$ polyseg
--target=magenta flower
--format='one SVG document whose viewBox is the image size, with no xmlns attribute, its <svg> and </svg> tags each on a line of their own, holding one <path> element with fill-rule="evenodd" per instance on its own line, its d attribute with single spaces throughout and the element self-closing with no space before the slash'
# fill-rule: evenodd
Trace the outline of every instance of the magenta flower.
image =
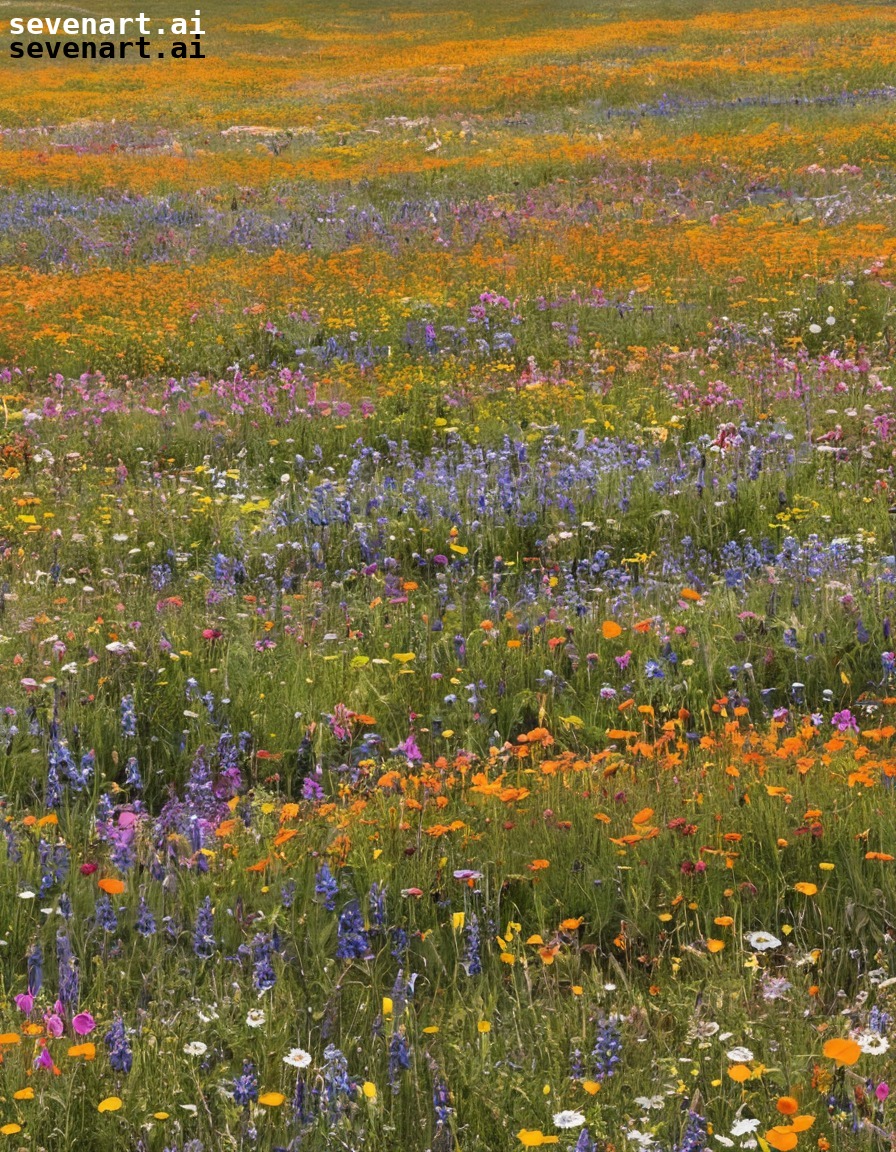
<svg viewBox="0 0 896 1152">
<path fill-rule="evenodd" d="M 34 1003 L 34 995 L 30 992 L 22 994 L 18 994 L 14 997 L 14 1001 L 18 1009 L 23 1013 L 27 1015 L 32 1011 Z"/>
<path fill-rule="evenodd" d="M 96 1025 L 95 1021 L 91 1014 L 87 1012 L 81 1012 L 72 1018 L 72 1027 L 75 1033 L 80 1036 L 86 1036 L 95 1029 Z"/>
<path fill-rule="evenodd" d="M 883 1103 L 888 1098 L 890 1090 L 887 1082 L 880 1082 L 875 1089 L 875 1094 L 879 1102 Z"/>
</svg>

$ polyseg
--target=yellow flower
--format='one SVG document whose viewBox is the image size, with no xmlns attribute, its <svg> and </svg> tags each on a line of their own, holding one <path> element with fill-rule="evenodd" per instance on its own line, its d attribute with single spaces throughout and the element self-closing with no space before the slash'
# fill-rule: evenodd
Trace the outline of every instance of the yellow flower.
<svg viewBox="0 0 896 1152">
<path fill-rule="evenodd" d="M 545 1145 L 556 1144 L 560 1141 L 558 1135 L 546 1135 L 539 1130 L 531 1130 L 521 1129 L 516 1135 L 524 1147 L 539 1147 Z"/>
<path fill-rule="evenodd" d="M 18 1101 L 33 1100 L 35 1095 L 33 1087 L 30 1086 L 14 1092 L 13 1098 Z"/>
<path fill-rule="evenodd" d="M 276 1092 L 268 1092 L 258 1096 L 258 1103 L 267 1107 L 279 1107 L 284 1103 L 286 1098 L 282 1093 Z"/>
<path fill-rule="evenodd" d="M 97 1109 L 100 1113 L 115 1111 L 119 1110 L 122 1106 L 122 1100 L 116 1096 L 111 1096 L 104 1099 L 98 1104 Z"/>
<path fill-rule="evenodd" d="M 362 1090 L 365 1097 L 366 1098 L 371 1101 L 376 1099 L 377 1093 L 376 1085 L 373 1082 L 367 1081 L 362 1085 Z"/>
<path fill-rule="evenodd" d="M 491 1030 L 491 1025 L 489 1021 L 479 1020 L 477 1027 L 479 1032 L 483 1034 L 488 1034 Z"/>
<path fill-rule="evenodd" d="M 816 884 L 809 882 L 799 882 L 794 885 L 796 891 L 808 897 L 814 896 L 818 892 L 818 888 Z"/>
</svg>

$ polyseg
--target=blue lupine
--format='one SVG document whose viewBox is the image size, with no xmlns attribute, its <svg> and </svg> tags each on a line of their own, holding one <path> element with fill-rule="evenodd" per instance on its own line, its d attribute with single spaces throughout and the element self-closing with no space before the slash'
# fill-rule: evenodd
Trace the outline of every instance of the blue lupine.
<svg viewBox="0 0 896 1152">
<path fill-rule="evenodd" d="M 121 698 L 121 725 L 122 735 L 127 738 L 135 737 L 137 733 L 137 718 L 134 703 L 134 699 L 132 695 L 127 695 Z"/>
<path fill-rule="evenodd" d="M 260 993 L 266 992 L 273 988 L 276 982 L 276 976 L 271 959 L 274 952 L 274 946 L 270 936 L 260 932 L 254 938 L 252 944 L 253 972 L 253 983 L 256 990 Z"/>
<path fill-rule="evenodd" d="M 233 1097 L 236 1103 L 242 1107 L 246 1107 L 258 1099 L 258 1081 L 254 1064 L 248 1060 L 243 1063 L 241 1074 L 233 1080 Z"/>
<path fill-rule="evenodd" d="M 324 863 L 317 872 L 315 882 L 315 894 L 323 899 L 323 905 L 326 910 L 335 911 L 335 900 L 339 890 L 338 883 L 333 876 L 328 865 Z"/>
<path fill-rule="evenodd" d="M 462 963 L 468 976 L 475 976 L 482 972 L 480 948 L 480 930 L 478 918 L 475 913 L 471 913 L 465 927 L 466 942 L 464 956 Z"/>
<path fill-rule="evenodd" d="M 136 756 L 130 756 L 127 761 L 125 767 L 125 781 L 128 786 L 133 788 L 137 791 L 143 791 L 144 785 Z"/>
<path fill-rule="evenodd" d="M 614 1074 L 619 1063 L 622 1044 L 621 1038 L 616 1017 L 610 1016 L 599 1021 L 596 1040 L 591 1056 L 594 1072 L 594 1079 L 598 1082 L 602 1082 Z"/>
<path fill-rule="evenodd" d="M 217 943 L 214 934 L 214 914 L 212 909 L 210 896 L 206 896 L 199 908 L 194 925 L 193 938 L 193 950 L 196 956 L 202 959 L 210 959 L 214 954 L 217 948 Z"/>
<path fill-rule="evenodd" d="M 367 936 L 357 900 L 351 900 L 340 913 L 337 929 L 337 939 L 336 958 L 344 960 L 357 959 L 369 959 L 373 956 Z"/>
<path fill-rule="evenodd" d="M 439 1079 L 435 1083 L 433 1089 L 433 1107 L 437 1126 L 442 1127 L 446 1126 L 453 1111 L 450 1100 L 450 1094 L 446 1084 L 443 1080 Z"/>
<path fill-rule="evenodd" d="M 96 924 L 109 934 L 117 931 L 118 925 L 118 919 L 109 896 L 105 895 L 100 897 L 96 900 L 95 906 Z"/>
<path fill-rule="evenodd" d="M 372 884 L 369 891 L 368 901 L 371 923 L 375 930 L 382 931 L 386 924 L 386 886 L 378 881 Z"/>
<path fill-rule="evenodd" d="M 404 1031 L 397 1027 L 391 1036 L 389 1046 L 388 1079 L 393 1094 L 397 1094 L 399 1089 L 401 1073 L 410 1068 L 410 1049 Z"/>
<path fill-rule="evenodd" d="M 145 938 L 150 937 L 156 933 L 156 924 L 155 919 L 146 901 L 145 897 L 141 895 L 139 901 L 135 926 L 139 935 Z"/>
<path fill-rule="evenodd" d="M 80 978 L 77 960 L 73 954 L 69 938 L 64 932 L 57 933 L 56 950 L 58 978 L 58 998 L 67 1008 L 72 1009 L 78 1006 L 80 991 Z"/>
<path fill-rule="evenodd" d="M 132 1069 L 133 1057 L 131 1049 L 128 1043 L 124 1024 L 120 1016 L 116 1018 L 104 1037 L 104 1041 L 109 1053 L 109 1062 L 114 1071 L 126 1074 Z"/>
<path fill-rule="evenodd" d="M 705 1152 L 708 1146 L 708 1126 L 706 1120 L 692 1109 L 689 1112 L 681 1142 L 678 1146 L 677 1152 Z"/>
<path fill-rule="evenodd" d="M 322 1090 L 330 1121 L 335 1122 L 345 1109 L 357 1087 L 348 1075 L 348 1062 L 341 1050 L 331 1044 L 324 1049 L 324 1064 L 321 1072 Z"/>
<path fill-rule="evenodd" d="M 28 989 L 33 995 L 37 995 L 42 986 L 43 978 L 43 952 L 39 943 L 35 943 L 28 955 L 26 960 L 28 984 Z"/>
</svg>

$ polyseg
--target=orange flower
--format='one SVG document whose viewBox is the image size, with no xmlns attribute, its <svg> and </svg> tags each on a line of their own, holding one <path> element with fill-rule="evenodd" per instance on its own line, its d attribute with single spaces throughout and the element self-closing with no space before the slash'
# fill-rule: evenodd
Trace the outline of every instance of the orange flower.
<svg viewBox="0 0 896 1152">
<path fill-rule="evenodd" d="M 795 1114 L 799 1107 L 798 1102 L 793 1096 L 783 1096 L 778 1099 L 776 1106 L 777 1110 L 783 1115 L 790 1116 Z"/>
<path fill-rule="evenodd" d="M 838 1066 L 851 1065 L 857 1062 L 861 1054 L 861 1049 L 858 1043 L 852 1040 L 844 1038 L 834 1038 L 824 1043 L 823 1053 L 826 1057 L 835 1061 Z"/>
<path fill-rule="evenodd" d="M 602 627 L 602 633 L 604 638 L 608 640 L 616 638 L 621 635 L 623 630 L 619 624 L 614 621 L 608 620 L 603 622 Z"/>
<path fill-rule="evenodd" d="M 121 880 L 114 878 L 106 878 L 99 880 L 98 885 L 101 890 L 110 895 L 120 895 L 125 891 L 126 887 L 125 883 Z"/>
<path fill-rule="evenodd" d="M 798 1141 L 797 1134 L 788 1126 L 777 1126 L 766 1132 L 765 1139 L 768 1144 L 778 1152 L 789 1152 L 797 1146 Z"/>
<path fill-rule="evenodd" d="M 549 860 L 543 859 L 535 859 L 527 866 L 529 870 L 534 871 L 544 870 L 550 866 Z"/>
<path fill-rule="evenodd" d="M 686 600 L 696 602 L 702 599 L 702 594 L 692 588 L 684 588 L 681 593 L 681 597 Z"/>
</svg>

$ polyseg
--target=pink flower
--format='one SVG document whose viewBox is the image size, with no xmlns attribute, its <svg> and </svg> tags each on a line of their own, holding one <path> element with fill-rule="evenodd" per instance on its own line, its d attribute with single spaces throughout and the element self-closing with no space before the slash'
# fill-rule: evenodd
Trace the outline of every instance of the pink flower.
<svg viewBox="0 0 896 1152">
<path fill-rule="evenodd" d="M 55 1013 L 49 1013 L 44 1016 L 44 1021 L 48 1035 L 58 1038 L 63 1035 L 64 1029 L 64 1023 L 60 1016 Z"/>
<path fill-rule="evenodd" d="M 30 992 L 19 994 L 14 997 L 15 1004 L 20 1011 L 27 1015 L 32 1011 L 34 1003 L 34 995 Z"/>
<path fill-rule="evenodd" d="M 75 1033 L 80 1036 L 85 1036 L 94 1030 L 96 1026 L 95 1020 L 89 1012 L 81 1012 L 72 1019 L 72 1027 Z"/>
</svg>

